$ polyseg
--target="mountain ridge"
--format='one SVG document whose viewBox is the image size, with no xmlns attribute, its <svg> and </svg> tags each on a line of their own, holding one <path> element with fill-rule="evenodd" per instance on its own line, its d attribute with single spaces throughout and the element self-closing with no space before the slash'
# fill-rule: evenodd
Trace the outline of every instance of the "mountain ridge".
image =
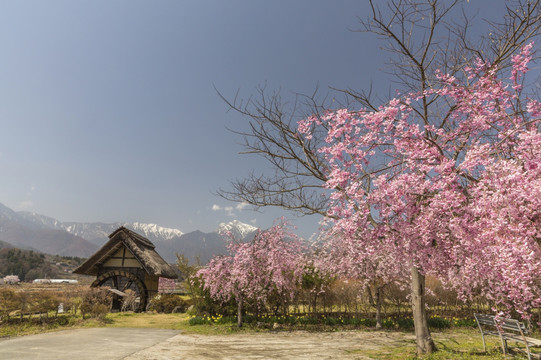
<svg viewBox="0 0 541 360">
<path fill-rule="evenodd" d="M 15 212 L 0 203 L 0 240 L 16 247 L 35 250 L 55 255 L 65 255 L 83 257 L 90 256 L 108 241 L 108 236 L 115 230 L 122 226 L 126 227 L 148 238 L 155 245 L 158 252 L 167 262 L 173 263 L 177 261 L 176 254 L 183 254 L 193 261 L 197 259 L 203 264 L 208 262 L 213 256 L 225 254 L 227 250 L 226 245 L 229 237 L 225 234 L 231 234 L 235 239 L 244 240 L 249 240 L 258 229 L 253 226 L 234 220 L 228 223 L 221 223 L 214 232 L 207 233 L 197 230 L 186 233 L 178 229 L 162 227 L 156 224 L 149 224 L 138 222 L 129 223 L 125 222 L 107 223 L 97 222 L 93 223 L 73 222 L 63 222 L 48 216 L 26 211 Z"/>
</svg>

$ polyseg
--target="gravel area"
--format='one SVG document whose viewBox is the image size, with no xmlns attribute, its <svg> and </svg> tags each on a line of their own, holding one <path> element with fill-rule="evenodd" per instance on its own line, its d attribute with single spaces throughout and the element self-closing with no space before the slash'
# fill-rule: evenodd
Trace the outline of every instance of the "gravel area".
<svg viewBox="0 0 541 360">
<path fill-rule="evenodd" d="M 371 350 L 394 345 L 402 345 L 406 341 L 414 341 L 414 335 L 401 333 L 355 331 L 316 333 L 297 331 L 289 332 L 238 334 L 219 336 L 195 335 L 178 335 L 126 357 L 127 360 L 155 360 L 178 359 L 203 360 L 218 359 L 280 359 L 284 360 L 333 359 L 370 359 L 363 355 L 363 350 Z"/>
</svg>

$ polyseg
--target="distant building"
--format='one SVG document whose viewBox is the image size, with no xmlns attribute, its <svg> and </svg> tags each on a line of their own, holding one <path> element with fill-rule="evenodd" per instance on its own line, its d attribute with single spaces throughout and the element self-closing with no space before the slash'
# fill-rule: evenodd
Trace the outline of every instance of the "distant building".
<svg viewBox="0 0 541 360">
<path fill-rule="evenodd" d="M 36 279 L 32 281 L 34 282 L 32 283 L 48 283 L 46 284 L 54 283 L 58 283 L 77 284 L 78 282 L 78 280 L 68 279 Z"/>
<path fill-rule="evenodd" d="M 160 277 L 159 280 L 158 292 L 161 294 L 164 293 L 174 293 L 176 289 L 176 284 L 174 279 L 170 279 L 162 277 Z"/>
</svg>

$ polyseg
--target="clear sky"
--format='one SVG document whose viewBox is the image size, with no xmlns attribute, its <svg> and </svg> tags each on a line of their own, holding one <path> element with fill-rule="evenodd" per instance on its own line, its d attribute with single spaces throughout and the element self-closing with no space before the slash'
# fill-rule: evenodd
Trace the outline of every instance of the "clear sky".
<svg viewBox="0 0 541 360">
<path fill-rule="evenodd" d="M 113 1 L 4 1 L 0 3 L 0 203 L 17 210 L 29 210 L 65 221 L 94 222 L 139 221 L 177 228 L 185 232 L 194 230 L 213 231 L 219 223 L 235 219 L 265 228 L 281 215 L 294 219 L 292 215 L 278 209 L 258 213 L 213 195 L 218 188 L 227 188 L 230 181 L 254 171 L 266 171 L 267 165 L 261 159 L 240 154 L 239 138 L 226 128 L 242 129 L 247 121 L 231 112 L 215 92 L 214 86 L 229 98 L 238 91 L 246 98 L 265 82 L 270 89 L 281 88 L 285 98 L 294 92 L 311 93 L 315 87 L 367 88 L 371 81 L 386 85 L 387 79 L 379 71 L 387 55 L 378 49 L 383 43 L 370 35 L 351 31 L 358 28 L 358 17 L 364 17 L 368 10 L 367 1 L 271 0 Z M 295 220 L 303 237 L 317 230 L 317 218 Z M 484 12 L 500 10 L 503 1 L 472 1 L 468 6 L 477 8 L 484 3 Z"/>
</svg>

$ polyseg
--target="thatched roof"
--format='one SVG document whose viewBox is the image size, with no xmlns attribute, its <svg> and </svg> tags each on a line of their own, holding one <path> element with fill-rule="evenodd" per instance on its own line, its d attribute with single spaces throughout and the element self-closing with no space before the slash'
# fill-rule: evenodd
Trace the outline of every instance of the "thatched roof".
<svg viewBox="0 0 541 360">
<path fill-rule="evenodd" d="M 124 227 L 121 227 L 109 235 L 109 241 L 100 249 L 75 270 L 74 273 L 89 275 L 97 275 L 103 263 L 107 261 L 114 253 L 124 245 L 135 257 L 148 274 L 168 278 L 178 278 L 173 269 L 155 250 L 154 244 L 144 237 Z"/>
</svg>

